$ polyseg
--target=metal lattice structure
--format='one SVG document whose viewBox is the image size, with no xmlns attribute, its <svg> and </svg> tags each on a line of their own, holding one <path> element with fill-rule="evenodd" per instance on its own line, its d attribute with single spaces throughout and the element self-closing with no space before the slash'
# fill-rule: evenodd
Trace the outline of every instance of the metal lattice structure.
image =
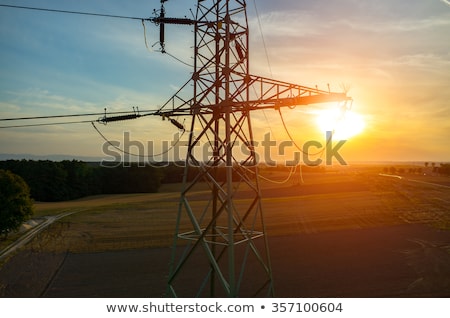
<svg viewBox="0 0 450 318">
<path fill-rule="evenodd" d="M 165 25 L 173 24 L 194 26 L 194 69 L 190 80 L 156 112 L 143 115 L 138 113 L 108 117 L 106 113 L 97 122 L 106 123 L 152 115 L 168 117 L 175 126 L 184 130 L 184 126 L 172 117 L 187 116 L 191 118 L 182 192 L 180 198 L 167 287 L 167 296 L 180 297 L 249 297 L 256 296 L 265 297 L 274 295 L 272 271 L 258 179 L 258 164 L 254 144 L 251 113 L 263 109 L 275 109 L 327 102 L 349 100 L 345 93 L 335 93 L 252 75 L 249 71 L 249 33 L 245 0 L 197 0 L 196 19 L 167 17 L 164 7 L 165 0 L 161 0 L 161 8 L 158 16 L 144 19 L 133 17 L 7 5 L 2 6 L 15 8 L 127 19 L 141 20 L 145 30 L 145 21 L 150 21 L 160 26 L 160 38 L 161 52 L 165 53 Z M 91 121 L 94 127 L 108 143 Z"/>
<path fill-rule="evenodd" d="M 250 75 L 249 70 L 249 31 L 247 23 L 246 4 L 244 0 L 198 0 L 195 20 L 166 18 L 163 7 L 159 17 L 153 21 L 161 26 L 161 44 L 163 49 L 164 24 L 194 24 L 195 32 L 194 71 L 191 79 L 163 106 L 158 114 L 166 117 L 181 116 L 191 116 L 191 123 L 182 193 L 180 199 L 168 282 L 167 295 L 173 297 L 265 297 L 274 295 L 272 272 L 258 179 L 258 170 L 253 140 L 251 113 L 259 109 L 304 105 L 332 101 L 344 101 L 349 98 L 343 93 L 335 93 Z M 184 98 L 183 92 L 193 88 L 193 98 Z M 237 146 L 240 150 L 240 158 L 234 153 Z M 200 152 L 195 150 L 199 147 L 204 150 Z"/>
</svg>

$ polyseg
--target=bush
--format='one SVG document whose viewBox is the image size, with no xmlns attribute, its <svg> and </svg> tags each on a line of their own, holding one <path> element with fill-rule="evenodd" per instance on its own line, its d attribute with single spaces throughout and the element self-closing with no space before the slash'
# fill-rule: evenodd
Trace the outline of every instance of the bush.
<svg viewBox="0 0 450 318">
<path fill-rule="evenodd" d="M 30 190 L 28 186 L 20 176 L 16 175 L 9 171 L 5 170 L 0 170 L 0 236 L 6 237 L 9 232 L 17 230 L 23 222 L 29 219 L 33 213 L 33 208 L 32 201 L 30 198 Z"/>
</svg>

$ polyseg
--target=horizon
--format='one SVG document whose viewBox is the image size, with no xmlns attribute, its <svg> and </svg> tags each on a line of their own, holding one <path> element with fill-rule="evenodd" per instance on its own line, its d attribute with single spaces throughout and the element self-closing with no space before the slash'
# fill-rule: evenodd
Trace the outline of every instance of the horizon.
<svg viewBox="0 0 450 318">
<path fill-rule="evenodd" d="M 15 160 L 45 160 L 57 162 L 74 160 L 89 163 L 100 163 L 106 159 L 101 157 L 78 156 L 59 154 L 38 155 L 28 154 L 6 154 L 0 153 L 0 161 Z M 433 163 L 438 165 L 443 164 L 450 164 L 450 161 L 426 160 L 423 161 L 419 160 L 384 160 L 378 161 L 362 160 L 360 161 L 348 161 L 347 165 L 337 164 L 328 165 L 326 164 L 317 165 L 317 166 L 300 163 L 299 165 L 307 167 L 328 167 L 332 168 L 341 167 L 345 168 L 354 165 L 367 165 L 400 164 L 419 166 L 424 166 L 428 163 L 431 169 Z M 162 163 L 184 162 L 184 160 L 178 161 L 152 161 L 145 160 L 144 163 L 148 163 L 150 162 L 155 164 Z M 138 163 L 138 161 L 117 161 L 117 163 L 128 164 Z M 258 166 L 275 167 L 266 164 L 266 162 L 259 162 Z M 276 165 L 280 167 L 284 165 Z"/>
</svg>

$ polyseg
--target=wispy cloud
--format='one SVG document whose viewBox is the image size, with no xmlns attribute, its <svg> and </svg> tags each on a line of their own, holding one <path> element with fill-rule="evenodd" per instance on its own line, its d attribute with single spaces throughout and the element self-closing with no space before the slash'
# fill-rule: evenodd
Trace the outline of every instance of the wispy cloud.
<svg viewBox="0 0 450 318">
<path fill-rule="evenodd" d="M 328 0 L 325 5 L 323 1 L 257 1 L 266 48 L 262 45 L 258 21 L 249 3 L 251 73 L 267 76 L 266 49 L 274 78 L 304 85 L 326 89 L 329 82 L 332 90 L 340 91 L 342 82 L 352 84 L 350 94 L 355 100 L 354 107 L 371 119 L 367 130 L 373 133 L 365 136 L 368 149 L 378 149 L 381 141 L 391 142 L 400 157 L 407 156 L 412 146 L 420 149 L 425 157 L 428 150 L 441 148 L 442 157 L 450 155 L 445 142 L 449 137 L 448 110 L 450 70 L 448 37 L 450 25 L 450 1 Z M 37 13 L 0 11 L 0 23 L 9 28 L 0 28 L 0 65 L 0 117 L 23 115 L 37 115 L 91 112 L 126 110 L 134 106 L 150 109 L 165 103 L 179 86 L 184 84 L 192 74 L 192 69 L 163 54 L 147 52 L 141 21 L 126 21 L 54 15 L 43 16 Z M 98 154 L 103 142 L 89 124 L 44 127 L 2 131 L 0 150 L 9 152 L 68 153 Z M 141 120 L 113 123 L 100 127 L 108 138 L 121 140 L 124 130 L 131 131 L 134 139 L 143 141 L 171 137 L 176 128 L 158 118 L 146 117 Z M 79 2 L 63 1 L 57 5 L 63 9 L 80 10 L 137 16 L 151 16 L 153 8 L 160 6 L 155 1 L 137 0 L 131 4 L 118 0 L 86 2 L 80 7 Z M 168 52 L 185 61 L 192 61 L 193 32 L 191 27 L 166 26 L 166 47 Z M 271 129 L 279 138 L 284 138 L 279 117 L 276 112 L 267 111 L 265 116 L 255 113 L 255 130 L 264 133 Z M 179 17 L 188 14 L 193 1 L 168 1 L 165 6 L 168 16 Z M 302 134 L 314 129 L 312 120 L 298 121 L 315 114 L 299 114 L 298 119 L 294 110 L 285 118 L 291 128 L 302 127 Z M 158 26 L 147 23 L 147 42 L 150 47 L 160 39 Z M 49 6 L 57 4 L 44 1 Z"/>
<path fill-rule="evenodd" d="M 427 18 L 425 19 L 407 19 L 387 21 L 374 21 L 371 23 L 367 23 L 367 21 L 361 21 L 349 20 L 345 19 L 337 21 L 334 23 L 336 27 L 340 24 L 349 26 L 351 29 L 359 31 L 368 32 L 380 33 L 395 32 L 405 32 L 416 31 L 435 28 L 440 27 L 450 26 L 450 20 L 446 18 Z"/>
</svg>

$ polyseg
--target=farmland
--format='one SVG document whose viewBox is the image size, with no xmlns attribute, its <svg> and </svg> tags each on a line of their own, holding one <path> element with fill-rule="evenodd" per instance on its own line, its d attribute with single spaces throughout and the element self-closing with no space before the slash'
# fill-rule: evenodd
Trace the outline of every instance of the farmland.
<svg viewBox="0 0 450 318">
<path fill-rule="evenodd" d="M 380 167 L 358 166 L 321 173 L 304 173 L 304 183 L 298 184 L 298 177 L 283 184 L 275 184 L 261 179 L 262 200 L 272 261 L 276 297 L 425 297 L 450 296 L 450 177 L 431 175 L 410 175 L 399 178 L 379 175 Z M 36 218 L 71 211 L 77 212 L 55 222 L 17 253 L 4 262 L 0 271 L 0 296 L 16 297 L 163 297 L 177 210 L 180 184 L 164 184 L 158 193 L 95 196 L 66 202 L 36 203 Z M 263 177 L 273 180 L 284 180 L 287 172 L 261 171 Z M 234 200 L 237 206 L 249 199 L 245 190 Z M 199 202 L 205 199 L 209 189 L 199 188 L 197 194 Z"/>
</svg>

